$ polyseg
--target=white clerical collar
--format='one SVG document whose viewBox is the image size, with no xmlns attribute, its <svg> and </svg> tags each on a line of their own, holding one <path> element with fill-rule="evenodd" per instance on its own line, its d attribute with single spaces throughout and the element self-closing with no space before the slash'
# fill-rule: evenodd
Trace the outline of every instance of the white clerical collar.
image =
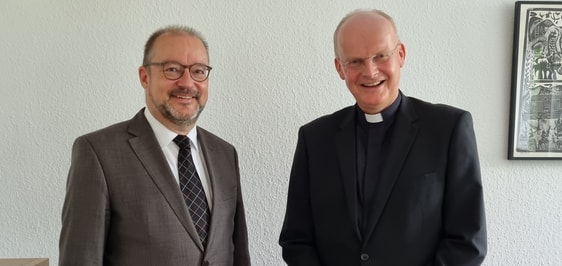
<svg viewBox="0 0 562 266">
<path fill-rule="evenodd" d="M 370 123 L 378 123 L 383 122 L 383 117 L 381 113 L 371 114 L 369 114 L 365 113 L 365 117 L 367 122 Z"/>
</svg>

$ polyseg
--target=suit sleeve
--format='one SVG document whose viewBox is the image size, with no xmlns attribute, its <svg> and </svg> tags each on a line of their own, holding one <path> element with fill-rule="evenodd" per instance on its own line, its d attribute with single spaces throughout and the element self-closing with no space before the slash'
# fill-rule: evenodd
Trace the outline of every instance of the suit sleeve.
<svg viewBox="0 0 562 266">
<path fill-rule="evenodd" d="M 234 244 L 234 266 L 250 266 L 251 264 L 248 246 L 247 226 L 246 221 L 240 179 L 240 175 L 238 157 L 235 149 L 234 154 L 237 182 L 237 199 L 235 219 L 235 224 L 233 240 Z"/>
<path fill-rule="evenodd" d="M 59 243 L 59 266 L 74 265 L 81 265 L 86 266 L 103 265 L 104 244 L 110 217 L 109 196 L 102 167 L 95 152 L 92 147 L 84 137 L 80 137 L 74 142 L 71 159 L 71 164 L 67 181 L 66 193 L 62 213 L 62 228 Z"/>
<path fill-rule="evenodd" d="M 480 265 L 484 259 L 487 251 L 487 243 L 485 215 L 481 177 L 479 162 L 474 131 L 470 113 L 464 111 L 459 118 L 453 133 L 449 150 L 446 183 L 446 189 L 443 210 L 443 236 L 438 248 L 435 259 L 435 265 Z"/>
<path fill-rule="evenodd" d="M 304 134 L 302 127 L 299 131 L 299 135 L 291 172 L 290 177 L 285 217 L 280 236 L 279 243 L 282 248 L 282 256 L 288 266 L 310 266 L 321 265 L 315 244 L 314 228 L 312 216 L 311 201 L 309 196 L 310 192 L 310 184 L 308 164 L 308 159 Z"/>
</svg>

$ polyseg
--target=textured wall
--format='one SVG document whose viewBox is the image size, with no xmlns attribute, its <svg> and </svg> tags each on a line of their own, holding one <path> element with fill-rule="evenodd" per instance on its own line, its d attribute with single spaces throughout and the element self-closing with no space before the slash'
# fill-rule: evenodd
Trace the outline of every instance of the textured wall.
<svg viewBox="0 0 562 266">
<path fill-rule="evenodd" d="M 210 100 L 199 124 L 230 141 L 238 148 L 249 224 L 252 257 L 255 265 L 282 265 L 277 239 L 283 217 L 288 175 L 299 126 L 320 115 L 330 113 L 355 102 L 333 68 L 332 33 L 340 18 L 349 11 L 361 7 L 376 7 L 388 11 L 396 20 L 407 49 L 407 57 L 401 87 L 406 94 L 435 102 L 447 103 L 472 111 L 480 151 L 489 231 L 489 254 L 485 265 L 562 265 L 562 192 L 562 164 L 558 161 L 506 161 L 509 108 L 514 2 L 509 0 L 437 1 L 358 1 L 294 0 L 272 1 L 251 0 L 237 1 L 170 0 L 166 1 L 78 1 L 2 0 L 0 4 L 0 113 L 1 131 L 0 150 L 0 257 L 50 257 L 52 266 L 57 264 L 61 210 L 72 141 L 79 135 L 129 118 L 144 105 L 143 91 L 137 79 L 137 68 L 141 62 L 144 41 L 153 30 L 167 24 L 185 23 L 201 30 L 210 42 L 211 65 Z"/>
</svg>

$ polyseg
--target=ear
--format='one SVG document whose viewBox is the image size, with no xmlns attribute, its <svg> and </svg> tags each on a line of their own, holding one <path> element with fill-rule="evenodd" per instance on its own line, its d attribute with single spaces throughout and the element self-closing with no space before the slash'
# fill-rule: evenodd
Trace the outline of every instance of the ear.
<svg viewBox="0 0 562 266">
<path fill-rule="evenodd" d="M 400 65 L 401 69 L 403 67 L 405 63 L 406 53 L 406 49 L 404 44 L 402 43 L 400 43 L 399 50 L 398 52 L 400 57 Z"/>
<path fill-rule="evenodd" d="M 143 88 L 147 89 L 150 82 L 150 77 L 148 73 L 148 71 L 145 66 L 141 66 L 138 68 L 139 80 Z"/>
<path fill-rule="evenodd" d="M 334 61 L 335 66 L 337 71 L 339 75 L 342 80 L 345 80 L 345 77 L 343 69 L 342 62 L 341 64 L 338 58 L 335 58 Z"/>
</svg>

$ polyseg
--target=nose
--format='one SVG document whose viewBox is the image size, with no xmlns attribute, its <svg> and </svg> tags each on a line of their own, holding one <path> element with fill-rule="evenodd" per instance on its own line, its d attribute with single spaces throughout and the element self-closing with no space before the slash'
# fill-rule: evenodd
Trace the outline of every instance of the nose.
<svg viewBox="0 0 562 266">
<path fill-rule="evenodd" d="M 373 62 L 374 61 L 370 59 L 372 58 L 369 58 L 364 61 L 364 63 L 363 74 L 367 76 L 372 77 L 376 76 L 379 72 L 379 71 L 377 63 Z"/>
</svg>

